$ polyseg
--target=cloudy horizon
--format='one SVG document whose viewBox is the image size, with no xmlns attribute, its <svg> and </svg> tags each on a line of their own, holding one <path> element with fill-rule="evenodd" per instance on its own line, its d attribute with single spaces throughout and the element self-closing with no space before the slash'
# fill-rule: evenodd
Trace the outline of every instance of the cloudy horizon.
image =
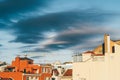
<svg viewBox="0 0 120 80">
<path fill-rule="evenodd" d="M 107 1 L 101 0 L 70 0 L 18 0 L 0 0 L 0 53 L 0 61 L 5 61 L 9 63 L 13 60 L 15 56 L 20 55 L 24 56 L 23 55 L 27 54 L 30 58 L 34 59 L 36 63 L 39 62 L 43 62 L 47 61 L 49 62 L 60 61 L 64 62 L 65 61 L 72 61 L 72 55 L 74 55 L 74 52 L 77 51 L 81 52 L 94 49 L 98 45 L 102 44 L 104 34 L 106 33 L 110 34 L 111 38 L 115 40 L 119 40 L 120 38 L 119 33 L 120 35 L 119 27 L 120 29 L 120 17 L 119 0 L 111 0 Z"/>
</svg>

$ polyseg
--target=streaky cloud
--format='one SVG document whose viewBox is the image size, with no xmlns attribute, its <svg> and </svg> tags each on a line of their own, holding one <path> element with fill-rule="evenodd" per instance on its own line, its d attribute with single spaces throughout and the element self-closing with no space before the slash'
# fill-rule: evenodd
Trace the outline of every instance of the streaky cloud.
<svg viewBox="0 0 120 80">
<path fill-rule="evenodd" d="M 72 26 L 77 27 L 79 27 L 75 25 L 77 25 L 82 26 L 86 24 L 91 24 L 95 25 L 98 24 L 100 25 L 104 23 L 108 20 L 109 20 L 111 16 L 113 16 L 115 15 L 111 13 L 101 12 L 100 12 L 96 10 L 83 10 L 79 11 L 69 11 L 65 12 L 51 13 L 41 16 L 30 18 L 23 20 L 22 20 L 17 23 L 12 27 L 15 31 L 14 35 L 16 36 L 16 39 L 10 42 L 14 42 L 29 43 L 34 44 L 39 42 L 40 40 L 44 40 L 44 36 L 42 34 L 43 32 L 53 30 L 54 28 L 54 30 L 59 32 L 63 30 L 69 29 Z"/>
</svg>

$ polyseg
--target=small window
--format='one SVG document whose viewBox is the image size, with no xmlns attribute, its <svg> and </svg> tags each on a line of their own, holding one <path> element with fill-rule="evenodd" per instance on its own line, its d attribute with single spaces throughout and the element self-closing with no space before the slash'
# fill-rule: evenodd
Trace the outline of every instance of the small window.
<svg viewBox="0 0 120 80">
<path fill-rule="evenodd" d="M 61 68 L 61 66 L 58 66 L 58 68 Z"/>
<path fill-rule="evenodd" d="M 9 80 L 14 80 L 11 78 L 9 78 Z"/>
<path fill-rule="evenodd" d="M 28 76 L 26 80 L 29 80 L 29 78 Z"/>
<path fill-rule="evenodd" d="M 33 76 L 31 76 L 31 79 L 33 79 Z"/>
<path fill-rule="evenodd" d="M 29 60 L 28 64 L 32 64 L 31 60 L 30 62 Z"/>
<path fill-rule="evenodd" d="M 43 66 L 42 71 L 44 74 L 45 72 L 45 68 Z"/>
<path fill-rule="evenodd" d="M 52 80 L 55 80 L 55 78 L 52 78 Z"/>
<path fill-rule="evenodd" d="M 45 72 L 48 73 L 48 68 L 46 68 Z"/>
<path fill-rule="evenodd" d="M 115 53 L 115 46 L 113 46 L 112 49 L 112 53 Z"/>
<path fill-rule="evenodd" d="M 23 72 L 26 73 L 26 69 L 25 68 Z"/>
</svg>

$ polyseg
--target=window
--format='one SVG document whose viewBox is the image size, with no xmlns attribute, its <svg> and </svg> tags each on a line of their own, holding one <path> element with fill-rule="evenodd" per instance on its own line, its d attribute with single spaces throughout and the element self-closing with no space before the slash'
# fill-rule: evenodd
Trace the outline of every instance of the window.
<svg viewBox="0 0 120 80">
<path fill-rule="evenodd" d="M 23 72 L 26 73 L 26 69 L 25 68 Z"/>
<path fill-rule="evenodd" d="M 28 76 L 26 80 L 29 80 L 29 78 Z"/>
<path fill-rule="evenodd" d="M 34 78 L 37 79 L 37 77 Z"/>
<path fill-rule="evenodd" d="M 31 79 L 33 79 L 33 76 L 31 76 Z"/>
<path fill-rule="evenodd" d="M 61 66 L 58 66 L 58 68 L 61 68 Z"/>
<path fill-rule="evenodd" d="M 112 49 L 112 53 L 115 53 L 115 46 L 113 46 Z"/>
<path fill-rule="evenodd" d="M 52 80 L 55 80 L 55 78 L 52 78 Z"/>
<path fill-rule="evenodd" d="M 29 60 L 28 64 L 32 64 L 31 60 L 30 62 Z"/>
<path fill-rule="evenodd" d="M 45 73 L 45 68 L 42 68 L 42 72 Z"/>
<path fill-rule="evenodd" d="M 52 69 L 50 69 L 50 73 L 52 73 Z"/>
<path fill-rule="evenodd" d="M 49 67 L 48 69 L 48 73 L 51 73 L 51 69 Z"/>
<path fill-rule="evenodd" d="M 14 80 L 11 78 L 9 78 L 9 80 Z"/>
<path fill-rule="evenodd" d="M 49 72 L 47 67 L 46 69 L 46 73 L 48 73 Z"/>
</svg>

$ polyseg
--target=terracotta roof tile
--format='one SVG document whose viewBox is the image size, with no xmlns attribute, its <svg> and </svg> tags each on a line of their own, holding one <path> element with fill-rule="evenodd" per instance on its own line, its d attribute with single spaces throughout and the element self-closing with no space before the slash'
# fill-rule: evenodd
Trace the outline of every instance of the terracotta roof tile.
<svg viewBox="0 0 120 80">
<path fill-rule="evenodd" d="M 57 69 L 53 69 L 52 74 L 54 73 L 56 77 L 57 76 L 59 75 L 59 73 Z"/>
<path fill-rule="evenodd" d="M 90 54 L 88 53 L 92 54 L 96 54 L 92 51 L 88 51 L 83 54 Z"/>
<path fill-rule="evenodd" d="M 92 51 L 88 51 L 83 54 L 92 54 L 94 56 L 104 56 L 104 54 L 96 54 L 96 53 Z"/>
<path fill-rule="evenodd" d="M 68 69 L 64 74 L 63 76 L 72 76 L 72 69 Z"/>
</svg>

